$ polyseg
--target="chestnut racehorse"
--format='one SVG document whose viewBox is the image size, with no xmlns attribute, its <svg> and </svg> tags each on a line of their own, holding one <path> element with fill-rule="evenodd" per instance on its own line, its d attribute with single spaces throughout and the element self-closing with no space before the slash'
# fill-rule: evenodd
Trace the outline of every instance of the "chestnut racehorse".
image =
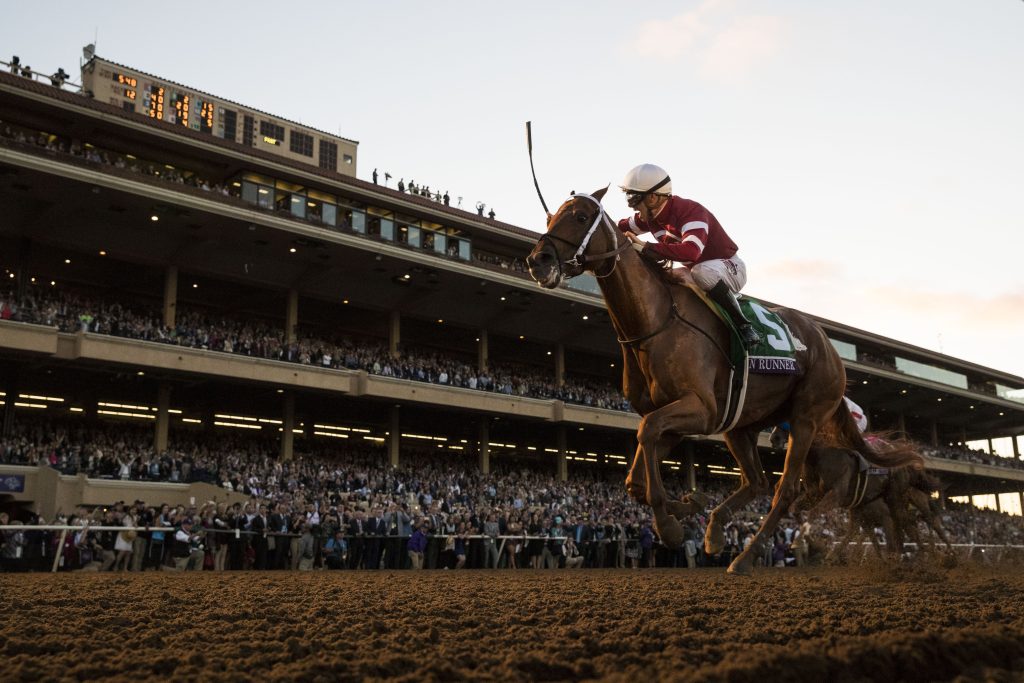
<svg viewBox="0 0 1024 683">
<path fill-rule="evenodd" d="M 555 288 L 564 280 L 588 271 L 596 275 L 624 355 L 623 393 L 642 417 L 637 436 L 639 445 L 625 485 L 632 497 L 652 507 L 659 536 L 670 548 L 682 545 L 683 533 L 679 518 L 700 511 L 695 501 L 669 501 L 660 474 L 660 461 L 687 435 L 707 435 L 724 430 L 723 416 L 730 379 L 729 328 L 689 287 L 668 284 L 657 266 L 650 264 L 633 249 L 600 204 L 607 187 L 590 195 L 574 194 L 548 219 L 547 230 L 526 259 L 532 276 L 543 288 Z M 791 430 L 783 475 L 776 488 L 771 508 L 752 544 L 731 563 L 729 573 L 750 574 L 754 559 L 766 548 L 781 516 L 795 499 L 806 454 L 816 435 L 830 445 L 855 449 L 877 466 L 922 465 L 917 453 L 875 453 L 864 442 L 842 399 L 846 382 L 843 363 L 822 329 L 807 316 L 789 308 L 776 310 L 800 343 L 795 355 L 800 370 L 794 375 L 750 375 L 742 412 L 723 436 L 742 473 L 739 488 L 712 512 L 705 537 L 705 551 L 715 555 L 724 548 L 724 526 L 738 509 L 771 490 L 756 447 L 761 429 L 788 420 Z"/>
</svg>

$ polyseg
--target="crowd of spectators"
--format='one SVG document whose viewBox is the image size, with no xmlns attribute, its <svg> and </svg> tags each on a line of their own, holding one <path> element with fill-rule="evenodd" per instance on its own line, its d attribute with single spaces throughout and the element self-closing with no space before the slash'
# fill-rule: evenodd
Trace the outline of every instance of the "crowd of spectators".
<svg viewBox="0 0 1024 683">
<path fill-rule="evenodd" d="M 225 180 L 219 181 L 208 179 L 191 170 L 175 168 L 163 163 L 143 160 L 134 156 L 102 148 L 92 144 L 68 139 L 49 133 L 14 126 L 0 121 L 0 140 L 9 140 L 21 146 L 38 150 L 53 155 L 67 156 L 95 165 L 103 166 L 232 198 L 242 201 L 240 188 Z M 473 259 L 479 263 L 488 263 L 527 276 L 524 259 L 515 259 L 489 254 L 478 254 L 474 251 Z M 450 199 L 447 193 L 441 194 L 411 182 L 407 188 L 400 180 L 398 191 L 406 191 L 448 205 Z M 322 224 L 321 215 L 314 209 L 307 218 L 311 223 Z M 445 251 L 446 257 L 459 258 L 458 248 L 454 245 Z M 283 207 L 279 212 L 291 219 L 299 219 Z M 484 216 L 482 203 L 477 203 L 477 214 Z M 494 220 L 495 214 L 492 208 L 487 215 Z M 343 222 L 342 229 L 351 230 L 347 223 Z M 428 253 L 438 254 L 432 250 Z"/>
<path fill-rule="evenodd" d="M 921 445 L 921 452 L 929 457 L 981 464 L 997 467 L 1006 467 L 1018 469 L 1024 469 L 1024 460 L 988 453 L 982 450 L 976 450 L 947 446 L 929 446 Z"/>
<path fill-rule="evenodd" d="M 164 326 L 161 312 L 151 307 L 106 302 L 63 291 L 40 289 L 18 298 L 11 291 L 0 297 L 0 319 L 58 327 L 63 332 L 82 331 L 336 369 L 362 370 L 377 375 L 532 398 L 555 399 L 586 406 L 629 412 L 631 408 L 620 392 L 609 383 L 568 376 L 560 387 L 555 381 L 554 373 L 518 364 L 494 363 L 483 373 L 475 363 L 431 350 L 402 347 L 398 356 L 393 356 L 386 344 L 378 340 L 349 338 L 325 339 L 299 332 L 294 342 L 286 342 L 284 330 L 267 323 L 238 320 L 222 314 L 179 307 L 174 327 Z"/>
<path fill-rule="evenodd" d="M 550 463 L 535 460 L 494 458 L 490 475 L 481 474 L 474 457 L 404 447 L 400 467 L 389 467 L 383 447 L 309 448 L 287 463 L 275 458 L 276 444 L 254 438 L 175 434 L 169 450 L 155 454 L 149 429 L 112 425 L 74 426 L 57 422 L 17 422 L 13 434 L 0 440 L 0 462 L 49 465 L 65 472 L 112 478 L 186 482 L 207 481 L 246 498 L 244 503 L 209 502 L 195 506 L 171 506 L 149 501 L 69 511 L 51 521 L 83 527 L 57 549 L 58 535 L 40 531 L 5 532 L 0 553 L 8 568 L 50 567 L 58 551 L 64 569 L 208 568 L 221 569 L 536 568 L 692 566 L 723 566 L 750 543 L 769 504 L 767 496 L 738 511 L 726 530 L 726 550 L 709 557 L 702 551 L 707 515 L 685 519 L 683 544 L 669 549 L 656 539 L 648 509 L 635 503 L 625 492 L 622 467 L 574 466 L 567 481 L 557 481 Z M 844 511 L 832 511 L 815 518 L 786 518 L 759 563 L 783 566 L 812 562 L 847 525 Z M 949 503 L 941 518 L 954 543 L 1024 544 L 1021 518 Z M 710 500 L 709 510 L 728 496 L 736 481 L 710 477 L 697 483 Z M 86 526 L 158 526 L 168 531 L 90 531 Z M 682 495 L 684 484 L 674 473 L 665 478 L 672 496 Z M 34 516 L 27 521 L 40 526 L 48 521 Z"/>
</svg>

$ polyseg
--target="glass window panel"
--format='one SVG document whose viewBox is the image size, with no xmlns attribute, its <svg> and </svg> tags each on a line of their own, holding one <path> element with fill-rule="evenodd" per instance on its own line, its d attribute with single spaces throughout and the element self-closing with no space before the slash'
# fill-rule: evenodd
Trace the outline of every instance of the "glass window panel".
<svg viewBox="0 0 1024 683">
<path fill-rule="evenodd" d="M 446 237 L 442 234 L 435 233 L 434 242 L 434 251 L 439 254 L 444 255 L 446 254 Z"/>
<path fill-rule="evenodd" d="M 257 190 L 258 194 L 258 204 L 261 208 L 270 209 L 274 209 L 274 193 L 271 187 L 263 186 L 258 186 Z"/>
<path fill-rule="evenodd" d="M 254 183 L 247 181 L 242 181 L 242 199 L 253 204 L 258 204 L 258 186 Z"/>
<path fill-rule="evenodd" d="M 854 361 L 857 361 L 857 350 L 855 344 L 829 338 L 829 340 L 838 353 L 841 358 Z"/>
<path fill-rule="evenodd" d="M 595 277 L 589 273 L 585 273 L 573 278 L 565 281 L 567 287 L 575 290 L 597 294 L 601 293 Z"/>
<path fill-rule="evenodd" d="M 896 369 L 907 374 L 956 387 L 967 389 L 968 383 L 965 375 L 903 358 L 895 357 Z"/>
<path fill-rule="evenodd" d="M 395 241 L 395 225 L 393 221 L 389 219 L 380 219 L 380 236 L 384 239 L 390 241 Z"/>
<path fill-rule="evenodd" d="M 290 211 L 293 216 L 300 218 L 305 218 L 307 214 L 307 210 L 306 197 L 299 194 L 292 194 L 290 198 Z"/>
<path fill-rule="evenodd" d="M 337 207 L 333 204 L 323 202 L 321 210 L 321 222 L 325 224 L 333 227 L 337 225 Z"/>
<path fill-rule="evenodd" d="M 367 231 L 366 224 L 366 215 L 363 211 L 357 210 L 353 210 L 351 213 L 351 227 L 353 231 L 364 235 Z"/>
<path fill-rule="evenodd" d="M 471 261 L 471 246 L 469 240 L 458 240 L 458 254 L 460 258 L 466 261 Z"/>
<path fill-rule="evenodd" d="M 421 243 L 421 232 L 420 228 L 409 226 L 407 233 L 407 243 L 413 247 L 420 247 Z"/>
<path fill-rule="evenodd" d="M 997 383 L 995 385 L 996 393 L 999 397 L 1017 402 L 1024 403 L 1024 388 L 1014 388 Z"/>
</svg>

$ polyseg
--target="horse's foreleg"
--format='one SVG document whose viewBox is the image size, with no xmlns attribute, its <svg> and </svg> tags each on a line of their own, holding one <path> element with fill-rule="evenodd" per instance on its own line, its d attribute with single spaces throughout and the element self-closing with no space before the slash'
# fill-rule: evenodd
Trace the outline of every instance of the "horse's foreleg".
<svg viewBox="0 0 1024 683">
<path fill-rule="evenodd" d="M 632 498 L 641 504 L 648 504 L 647 493 L 647 489 L 645 485 L 646 474 L 646 470 L 644 462 L 644 450 L 642 445 L 638 445 L 633 462 L 627 475 L 625 482 L 627 491 Z"/>
<path fill-rule="evenodd" d="M 663 542 L 670 547 L 679 547 L 683 540 L 683 529 L 677 518 L 668 511 L 667 504 L 668 498 L 661 478 L 660 463 L 663 456 L 686 434 L 707 433 L 710 429 L 707 408 L 695 393 L 689 393 L 679 399 L 648 414 L 642 419 L 638 433 L 639 442 L 638 457 L 644 467 L 647 502 L 651 507 L 655 518 L 655 529 Z"/>
</svg>

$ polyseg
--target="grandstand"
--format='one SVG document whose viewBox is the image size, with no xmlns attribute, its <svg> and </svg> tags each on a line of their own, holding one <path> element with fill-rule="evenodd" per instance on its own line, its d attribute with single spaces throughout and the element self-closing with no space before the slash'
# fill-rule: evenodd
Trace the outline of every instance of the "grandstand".
<svg viewBox="0 0 1024 683">
<path fill-rule="evenodd" d="M 497 461 L 527 462 L 565 478 L 576 468 L 626 470 L 635 449 L 636 418 L 617 395 L 621 355 L 595 282 L 587 275 L 549 292 L 534 285 L 522 263 L 538 234 L 430 199 L 355 178 L 357 144 L 94 56 L 83 67 L 81 90 L 0 72 L 0 266 L 3 270 L 0 297 L 21 314 L 0 320 L 0 435 L 10 434 L 24 420 L 150 429 L 158 453 L 177 435 L 194 439 L 242 432 L 274 441 L 281 460 L 354 442 L 379 444 L 389 463 L 398 465 L 409 444 L 477 464 L 486 474 Z M 827 320 L 820 320 L 846 364 L 852 398 L 867 409 L 874 428 L 899 430 L 930 446 L 929 465 L 948 483 L 947 496 L 1016 493 L 1024 508 L 1024 475 L 1018 437 L 1024 434 L 1024 379 Z M 162 500 L 210 499 L 215 492 L 168 484 L 84 480 L 33 467 L 0 464 L 0 509 L 54 510 L 83 502 L 102 505 L 159 491 Z M 685 441 L 665 464 L 686 483 L 739 476 L 719 436 Z M 219 342 L 169 343 L 149 324 L 153 319 L 193 335 L 216 328 Z M 1014 459 L 966 453 L 966 445 L 1010 437 Z M 428 370 L 423 376 L 383 370 L 391 360 Z M 763 441 L 767 469 L 778 473 L 784 459 Z M 116 328 L 91 326 L 99 310 Z M 160 116 L 149 104 L 154 96 L 167 98 Z"/>
</svg>

